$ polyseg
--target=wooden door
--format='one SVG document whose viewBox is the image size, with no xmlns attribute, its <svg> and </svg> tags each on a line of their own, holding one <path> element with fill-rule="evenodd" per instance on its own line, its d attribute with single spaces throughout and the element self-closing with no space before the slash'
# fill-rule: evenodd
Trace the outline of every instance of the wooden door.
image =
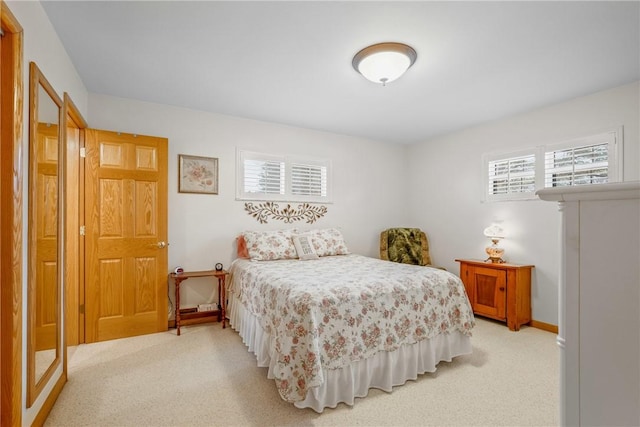
<svg viewBox="0 0 640 427">
<path fill-rule="evenodd" d="M 501 320 L 506 320 L 506 272 L 502 270 L 478 267 L 472 267 L 471 280 L 473 291 L 472 305 L 475 313 Z"/>
<path fill-rule="evenodd" d="M 33 152 L 37 161 L 32 165 L 36 168 L 35 175 L 38 184 L 34 186 L 35 207 L 30 214 L 35 226 L 35 258 L 36 272 L 35 283 L 36 307 L 34 315 L 36 351 L 55 349 L 57 344 L 58 298 L 58 171 L 58 126 L 39 122 L 37 132 L 36 145 Z"/>
<path fill-rule="evenodd" d="M 85 135 L 86 158 L 85 163 L 85 338 L 87 343 L 167 330 L 167 211 L 167 139 L 97 130 L 87 129 Z"/>
</svg>

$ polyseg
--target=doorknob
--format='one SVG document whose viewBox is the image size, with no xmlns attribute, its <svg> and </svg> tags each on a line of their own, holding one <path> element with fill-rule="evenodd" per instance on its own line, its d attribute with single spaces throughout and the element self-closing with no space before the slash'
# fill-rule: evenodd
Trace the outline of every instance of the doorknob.
<svg viewBox="0 0 640 427">
<path fill-rule="evenodd" d="M 166 243 L 163 241 L 159 242 L 158 241 L 157 246 L 160 249 L 166 248 L 164 247 L 168 246 L 168 243 Z"/>
</svg>

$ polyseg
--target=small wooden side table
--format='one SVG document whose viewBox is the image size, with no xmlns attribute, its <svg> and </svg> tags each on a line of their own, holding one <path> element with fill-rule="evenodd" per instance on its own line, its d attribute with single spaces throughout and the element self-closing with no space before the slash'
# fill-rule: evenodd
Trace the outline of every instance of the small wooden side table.
<svg viewBox="0 0 640 427">
<path fill-rule="evenodd" d="M 181 323 L 188 324 L 195 323 L 199 323 L 197 319 L 199 319 L 216 314 L 218 315 L 218 321 L 222 321 L 222 327 L 226 329 L 226 319 L 225 288 L 226 277 L 229 273 L 225 270 L 207 270 L 203 271 L 194 271 L 190 272 L 186 271 L 181 273 L 170 273 L 169 277 L 174 280 L 175 286 L 175 321 L 178 337 L 180 334 L 180 329 Z M 217 310 L 198 312 L 193 309 L 180 310 L 180 284 L 184 281 L 190 278 L 199 278 L 201 277 L 213 277 L 217 278 L 218 286 L 218 294 L 219 298 Z M 189 323 L 183 321 L 194 320 Z"/>
<path fill-rule="evenodd" d="M 521 325 L 529 324 L 531 320 L 531 271 L 534 265 L 519 265 L 507 263 L 490 263 L 478 260 L 455 259 L 460 263 L 460 277 L 465 285 L 466 291 L 475 314 L 506 322 L 510 330 L 518 331 Z"/>
</svg>

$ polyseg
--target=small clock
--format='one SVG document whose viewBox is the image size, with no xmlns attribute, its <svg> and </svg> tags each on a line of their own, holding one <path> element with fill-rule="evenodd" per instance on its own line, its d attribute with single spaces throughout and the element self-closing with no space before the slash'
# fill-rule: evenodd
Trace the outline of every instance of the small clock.
<svg viewBox="0 0 640 427">
<path fill-rule="evenodd" d="M 223 264 L 221 263 L 216 263 L 215 266 L 215 270 L 218 271 L 222 271 L 223 269 Z"/>
</svg>

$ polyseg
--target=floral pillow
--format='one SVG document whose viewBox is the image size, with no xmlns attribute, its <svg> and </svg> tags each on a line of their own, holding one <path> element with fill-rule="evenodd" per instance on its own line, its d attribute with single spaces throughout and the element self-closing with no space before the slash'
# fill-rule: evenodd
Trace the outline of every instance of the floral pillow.
<svg viewBox="0 0 640 427">
<path fill-rule="evenodd" d="M 310 236 L 312 241 L 313 246 L 316 253 L 319 256 L 346 255 L 350 253 L 347 247 L 341 232 L 337 229 L 333 228 L 322 229 L 306 231 L 304 234 Z"/>
<path fill-rule="evenodd" d="M 247 231 L 242 234 L 246 243 L 246 246 L 249 257 L 253 260 L 258 260 L 262 261 L 284 259 L 294 259 L 298 257 L 295 247 L 292 240 L 292 236 L 298 232 L 294 229 L 288 230 L 266 231 L 259 232 L 251 231 Z"/>
</svg>

